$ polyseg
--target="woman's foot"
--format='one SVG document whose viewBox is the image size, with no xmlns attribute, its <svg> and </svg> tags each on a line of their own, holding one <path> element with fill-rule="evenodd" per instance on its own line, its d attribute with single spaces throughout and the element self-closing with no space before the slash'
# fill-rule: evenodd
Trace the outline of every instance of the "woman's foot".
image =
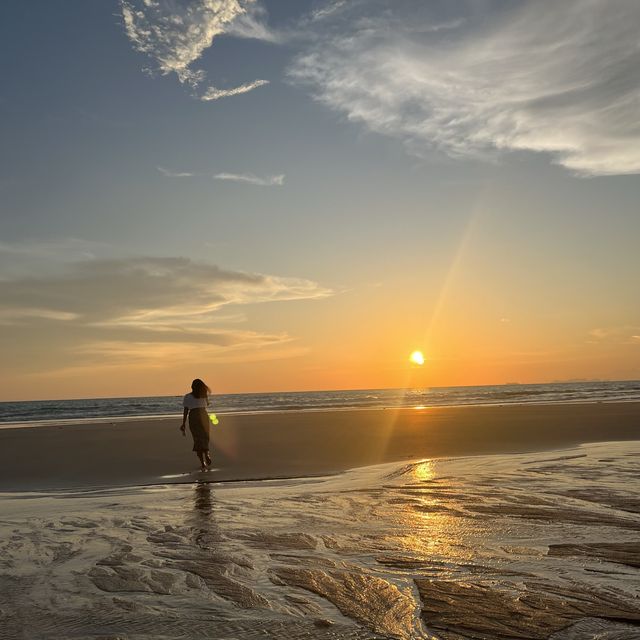
<svg viewBox="0 0 640 640">
<path fill-rule="evenodd" d="M 210 456 L 209 452 L 205 452 L 205 461 L 207 466 L 211 466 L 212 462 L 211 456 Z"/>
</svg>

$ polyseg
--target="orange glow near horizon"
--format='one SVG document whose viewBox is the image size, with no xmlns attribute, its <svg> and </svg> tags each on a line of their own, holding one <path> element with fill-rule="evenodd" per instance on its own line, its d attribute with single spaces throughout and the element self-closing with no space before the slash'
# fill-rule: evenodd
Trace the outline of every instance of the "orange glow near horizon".
<svg viewBox="0 0 640 640">
<path fill-rule="evenodd" d="M 611 303 L 606 307 L 574 287 L 549 285 L 555 282 L 533 254 L 521 251 L 507 270 L 496 246 L 506 251 L 501 217 L 492 209 L 489 185 L 479 190 L 475 202 L 441 254 L 429 257 L 430 262 L 391 263 L 384 275 L 389 279 L 326 298 L 250 306 L 246 318 L 212 318 L 197 331 L 167 332 L 164 321 L 148 322 L 146 340 L 140 338 L 141 327 L 90 325 L 78 334 L 68 320 L 54 319 L 55 334 L 34 330 L 24 344 L 22 330 L 16 325 L 17 339 L 4 341 L 7 366 L 0 373 L 0 400 L 17 400 L 178 395 L 186 392 L 193 377 L 203 378 L 216 393 L 280 392 L 349 389 L 414 388 L 549 382 L 582 379 L 622 380 L 640 378 L 638 326 L 628 322 L 625 307 Z M 226 328 L 216 333 L 217 322 Z"/>
</svg>

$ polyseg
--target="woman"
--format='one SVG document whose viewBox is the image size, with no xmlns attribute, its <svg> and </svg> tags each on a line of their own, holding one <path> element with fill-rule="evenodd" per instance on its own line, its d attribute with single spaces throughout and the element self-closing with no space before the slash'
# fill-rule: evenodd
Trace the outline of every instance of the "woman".
<svg viewBox="0 0 640 640">
<path fill-rule="evenodd" d="M 180 429 L 185 437 L 186 421 L 189 416 L 189 428 L 193 437 L 194 444 L 193 449 L 196 453 L 201 464 L 201 470 L 206 471 L 212 462 L 209 451 L 210 427 L 209 416 L 207 411 L 207 407 L 209 403 L 208 396 L 211 392 L 210 388 L 200 379 L 194 379 L 191 386 L 192 392 L 185 395 L 183 401 L 184 412 L 183 413 L 183 420 Z"/>
</svg>

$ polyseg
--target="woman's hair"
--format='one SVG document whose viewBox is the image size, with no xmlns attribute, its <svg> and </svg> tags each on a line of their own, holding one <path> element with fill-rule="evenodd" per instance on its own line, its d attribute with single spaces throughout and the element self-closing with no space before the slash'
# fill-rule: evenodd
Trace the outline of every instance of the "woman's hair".
<svg viewBox="0 0 640 640">
<path fill-rule="evenodd" d="M 194 397 L 199 398 L 207 398 L 209 393 L 211 393 L 211 389 L 200 379 L 194 379 L 191 385 L 192 392 Z"/>
</svg>

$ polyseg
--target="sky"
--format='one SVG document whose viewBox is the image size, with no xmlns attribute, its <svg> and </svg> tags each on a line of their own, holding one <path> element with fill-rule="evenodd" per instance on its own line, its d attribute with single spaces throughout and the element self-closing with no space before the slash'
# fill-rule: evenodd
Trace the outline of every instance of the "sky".
<svg viewBox="0 0 640 640">
<path fill-rule="evenodd" d="M 640 51 L 637 33 L 640 5 L 636 0 L 127 0 L 6 0 L 0 9 L 2 85 L 0 91 L 0 400 L 182 394 L 194 377 L 202 377 L 217 392 L 440 386 L 640 378 Z M 413 350 L 424 352 L 424 366 L 408 361 Z"/>
</svg>

